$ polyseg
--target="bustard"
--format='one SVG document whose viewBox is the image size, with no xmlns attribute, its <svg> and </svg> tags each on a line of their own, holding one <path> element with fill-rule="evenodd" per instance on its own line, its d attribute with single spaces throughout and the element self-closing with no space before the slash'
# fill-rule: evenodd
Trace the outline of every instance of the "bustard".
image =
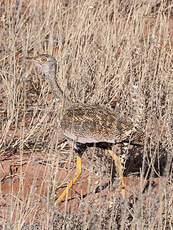
<svg viewBox="0 0 173 230">
<path fill-rule="evenodd" d="M 36 66 L 40 67 L 49 83 L 52 91 L 56 97 L 60 97 L 64 99 L 68 106 L 64 113 L 63 117 L 60 124 L 64 134 L 66 138 L 74 143 L 74 148 L 77 155 L 76 173 L 73 178 L 65 189 L 55 202 L 56 204 L 62 200 L 65 196 L 67 192 L 72 186 L 76 181 L 80 175 L 82 171 L 82 166 L 81 159 L 83 151 L 87 145 L 94 144 L 102 143 L 107 143 L 111 145 L 122 142 L 127 140 L 132 139 L 134 132 L 136 131 L 131 122 L 127 122 L 127 121 L 116 117 L 113 112 L 108 109 L 98 105 L 86 105 L 82 104 L 78 105 L 73 105 L 69 99 L 69 98 L 65 96 L 62 90 L 58 84 L 56 80 L 56 72 L 57 64 L 55 58 L 47 54 L 43 54 L 35 57 L 28 57 L 25 59 L 32 61 Z M 111 149 L 108 149 L 108 152 L 113 159 L 118 170 L 121 181 L 122 191 L 122 198 L 125 199 L 125 187 L 123 177 L 123 172 L 120 159 Z"/>
</svg>

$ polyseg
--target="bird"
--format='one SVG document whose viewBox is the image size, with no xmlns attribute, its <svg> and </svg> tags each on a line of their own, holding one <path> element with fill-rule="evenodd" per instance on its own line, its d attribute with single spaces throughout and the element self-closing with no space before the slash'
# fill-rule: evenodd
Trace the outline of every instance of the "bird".
<svg viewBox="0 0 173 230">
<path fill-rule="evenodd" d="M 75 174 L 72 179 L 68 184 L 68 185 L 61 194 L 55 201 L 55 204 L 57 204 L 63 200 L 72 186 L 78 179 L 82 172 L 82 156 L 87 147 L 93 144 L 97 146 L 101 143 L 105 143 L 111 146 L 124 141 L 133 141 L 136 131 L 137 131 L 132 122 L 120 117 L 116 117 L 112 111 L 106 107 L 96 104 L 84 104 L 80 103 L 76 104 L 71 101 L 65 94 L 59 85 L 56 79 L 57 69 L 57 63 L 56 59 L 52 56 L 47 54 L 41 54 L 31 57 L 26 57 L 25 60 L 30 61 L 40 68 L 44 74 L 45 78 L 48 82 L 50 86 L 51 90 L 55 97 L 62 98 L 65 102 L 65 107 L 62 118 L 60 122 L 60 126 L 63 132 L 66 139 L 73 144 L 73 148 L 76 154 L 76 170 Z M 123 169 L 121 159 L 113 152 L 111 148 L 108 148 L 108 153 L 113 159 L 121 180 L 121 187 L 122 199 L 124 200 L 126 195 L 124 179 L 123 178 Z"/>
</svg>

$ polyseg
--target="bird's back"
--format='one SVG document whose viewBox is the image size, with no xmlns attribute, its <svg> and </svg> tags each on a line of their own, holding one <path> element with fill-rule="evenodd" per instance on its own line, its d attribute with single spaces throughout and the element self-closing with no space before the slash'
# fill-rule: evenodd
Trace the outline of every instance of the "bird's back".
<svg viewBox="0 0 173 230">
<path fill-rule="evenodd" d="M 71 107 L 66 110 L 63 117 L 61 121 L 61 127 L 63 130 L 64 134 L 67 138 L 80 143 L 93 143 L 104 142 L 113 143 L 120 142 L 127 139 L 134 131 L 132 122 L 118 118 L 116 118 L 112 111 L 98 105 L 77 105 Z"/>
</svg>

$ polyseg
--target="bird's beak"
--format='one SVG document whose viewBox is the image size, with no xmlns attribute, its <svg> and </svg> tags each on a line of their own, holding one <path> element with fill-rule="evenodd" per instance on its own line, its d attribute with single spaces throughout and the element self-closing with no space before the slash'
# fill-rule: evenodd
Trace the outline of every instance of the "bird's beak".
<svg viewBox="0 0 173 230">
<path fill-rule="evenodd" d="M 33 62 L 34 61 L 34 57 L 24 57 L 25 62 L 26 61 Z"/>
<path fill-rule="evenodd" d="M 41 64 L 37 61 L 36 57 L 24 57 L 24 60 L 30 63 L 32 63 L 36 65 Z"/>
<path fill-rule="evenodd" d="M 37 62 L 35 61 L 35 57 L 25 57 L 23 58 L 24 62 L 28 62 L 30 66 L 32 64 L 33 64 L 37 66 Z"/>
<path fill-rule="evenodd" d="M 25 60 L 30 63 L 35 65 L 37 67 L 42 68 L 41 64 L 40 63 L 37 59 L 37 57 L 25 57 Z"/>
</svg>

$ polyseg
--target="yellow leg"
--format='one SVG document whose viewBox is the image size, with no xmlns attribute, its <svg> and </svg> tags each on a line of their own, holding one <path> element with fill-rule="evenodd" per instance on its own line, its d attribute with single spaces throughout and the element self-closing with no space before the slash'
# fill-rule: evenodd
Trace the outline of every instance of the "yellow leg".
<svg viewBox="0 0 173 230">
<path fill-rule="evenodd" d="M 72 185 L 76 182 L 82 171 L 81 157 L 77 156 L 77 160 L 76 169 L 75 175 L 71 181 L 70 181 L 68 185 L 62 193 L 55 202 L 55 204 L 57 204 L 64 198 L 68 191 L 69 190 L 71 189 Z"/>
<path fill-rule="evenodd" d="M 123 177 L 123 173 L 121 161 L 120 159 L 113 151 L 109 150 L 108 151 L 109 153 L 113 159 L 115 163 L 115 165 L 118 171 L 120 179 L 121 179 L 121 187 L 123 201 L 125 198 L 125 185 Z"/>
</svg>

